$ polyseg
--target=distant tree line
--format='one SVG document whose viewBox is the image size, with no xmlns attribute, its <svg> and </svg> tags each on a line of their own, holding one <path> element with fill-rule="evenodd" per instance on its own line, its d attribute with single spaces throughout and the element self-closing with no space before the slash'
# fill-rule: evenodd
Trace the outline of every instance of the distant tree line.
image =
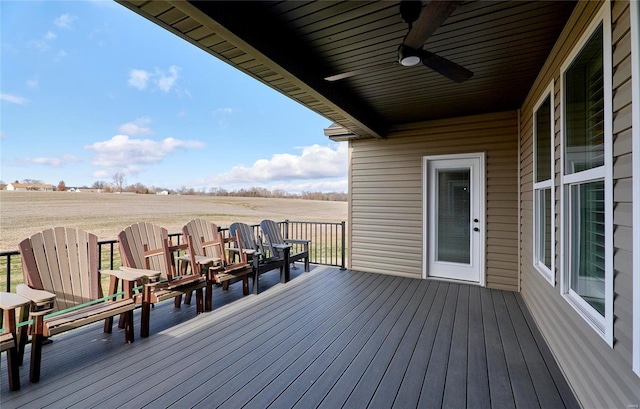
<svg viewBox="0 0 640 409">
<path fill-rule="evenodd" d="M 279 189 L 270 190 L 265 188 L 257 187 L 252 187 L 247 189 L 231 190 L 220 188 L 199 189 L 183 187 L 176 189 L 171 189 L 153 186 L 147 186 L 139 182 L 127 185 L 126 180 L 123 174 L 115 174 L 111 183 L 105 181 L 99 180 L 93 183 L 90 187 L 86 186 L 80 186 L 74 187 L 74 189 L 87 190 L 91 190 L 109 193 L 160 194 L 196 195 L 211 196 L 246 197 L 279 198 L 287 198 L 311 200 L 332 201 L 347 201 L 347 194 L 342 192 L 318 192 L 304 191 L 300 193 L 289 193 Z M 55 190 L 60 191 L 65 191 L 71 189 L 62 179 L 57 185 Z M 43 183 L 41 180 L 25 179 L 21 183 Z M 0 180 L 0 189 L 6 188 L 6 184 Z"/>
</svg>

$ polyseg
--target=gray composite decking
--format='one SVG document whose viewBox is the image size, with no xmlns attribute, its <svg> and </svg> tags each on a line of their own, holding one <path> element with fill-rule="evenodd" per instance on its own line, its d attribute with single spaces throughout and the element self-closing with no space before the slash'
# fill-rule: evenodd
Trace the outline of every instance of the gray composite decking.
<svg viewBox="0 0 640 409">
<path fill-rule="evenodd" d="M 242 297 L 240 284 L 232 285 L 230 291 L 214 290 L 214 311 L 196 316 L 194 305 L 174 309 L 171 300 L 155 307 L 151 313 L 151 337 L 139 338 L 139 317 L 136 313 L 136 341 L 126 346 L 121 330 L 105 335 L 98 324 L 54 337 L 54 342 L 43 348 L 42 376 L 38 385 L 28 382 L 29 346 L 21 370 L 22 390 L 10 393 L 7 386 L 6 361 L 3 355 L 0 404 L 3 409 L 20 407 L 111 408 L 215 408 L 365 407 L 378 408 L 465 408 L 546 408 L 579 407 L 519 294 L 465 285 L 345 271 L 329 267 L 313 266 L 310 273 L 293 270 L 291 283 L 277 285 L 277 271 L 263 275 L 261 294 Z"/>
</svg>

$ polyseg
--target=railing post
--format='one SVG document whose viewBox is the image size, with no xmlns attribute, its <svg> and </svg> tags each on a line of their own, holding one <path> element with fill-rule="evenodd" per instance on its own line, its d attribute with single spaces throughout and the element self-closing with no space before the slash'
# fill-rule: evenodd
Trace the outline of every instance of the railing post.
<svg viewBox="0 0 640 409">
<path fill-rule="evenodd" d="M 7 267 L 6 272 L 7 270 L 6 285 L 6 292 L 10 292 L 11 286 L 11 279 L 10 281 L 11 273 L 11 255 L 7 255 L 6 258 Z"/>
<path fill-rule="evenodd" d="M 289 239 L 289 220 L 287 219 L 285 219 L 284 222 L 283 221 L 285 227 L 284 232 L 284 237 L 285 239 Z"/>
<path fill-rule="evenodd" d="M 110 243 L 110 270 L 114 270 L 114 242 Z"/>
<path fill-rule="evenodd" d="M 345 259 L 346 261 L 345 247 L 346 229 L 346 225 L 345 221 L 341 221 L 341 234 L 342 238 L 341 249 L 341 271 L 342 271 L 346 270 Z"/>
</svg>

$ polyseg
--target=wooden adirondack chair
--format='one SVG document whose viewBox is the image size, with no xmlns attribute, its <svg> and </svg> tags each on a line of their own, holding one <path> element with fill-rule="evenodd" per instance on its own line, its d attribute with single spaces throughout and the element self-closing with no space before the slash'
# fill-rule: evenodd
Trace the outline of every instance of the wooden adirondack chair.
<svg viewBox="0 0 640 409">
<path fill-rule="evenodd" d="M 2 317 L 3 331 L 0 335 L 0 352 L 7 352 L 8 381 L 10 390 L 20 390 L 19 368 L 20 362 L 18 337 L 18 333 L 16 327 L 17 323 L 25 319 L 28 313 L 31 302 L 30 300 L 17 294 L 13 293 L 0 292 L 0 308 L 3 312 Z M 20 311 L 17 319 L 16 317 L 16 310 Z"/>
<path fill-rule="evenodd" d="M 215 266 L 220 266 L 223 262 L 222 256 L 219 252 L 217 247 L 204 247 L 200 244 L 206 242 L 211 242 L 218 239 L 218 226 L 202 219 L 194 219 L 187 223 L 182 229 L 183 242 L 187 244 L 188 248 L 187 254 L 178 258 L 182 263 L 182 272 L 186 271 L 187 265 L 190 265 L 193 271 L 203 274 L 207 277 L 206 296 L 204 300 L 204 304 L 205 311 L 211 311 L 212 307 L 212 295 L 213 281 L 209 276 L 209 268 Z"/>
<path fill-rule="evenodd" d="M 203 271 L 207 278 L 207 300 L 209 311 L 211 307 L 211 296 L 213 284 L 221 284 L 226 291 L 231 280 L 241 279 L 243 284 L 243 295 L 249 295 L 248 277 L 252 272 L 252 268 L 248 265 L 246 255 L 235 262 L 229 257 L 226 249 L 231 242 L 239 245 L 236 237 L 224 238 L 217 225 L 202 219 L 193 219 L 182 228 L 183 238 L 188 245 L 188 255 L 190 264 L 195 271 Z"/>
<path fill-rule="evenodd" d="M 138 274 L 121 271 L 99 270 L 99 259 L 96 235 L 77 229 L 60 227 L 56 227 L 33 235 L 19 243 L 19 250 L 21 255 L 25 285 L 19 285 L 16 292 L 32 301 L 30 314 L 34 322 L 30 329 L 32 337 L 30 378 L 31 382 L 38 382 L 40 375 L 42 342 L 44 338 L 105 319 L 104 331 L 108 333 L 112 331 L 112 320 L 114 316 L 122 314 L 126 343 L 134 342 L 133 325 L 133 311 L 136 307 L 134 299 L 133 288 L 134 282 L 143 278 Z M 101 273 L 110 275 L 110 294 L 114 294 L 117 280 L 121 280 L 125 283 L 124 294 L 117 297 L 103 297 L 100 277 Z M 46 315 L 55 311 L 56 315 Z"/>
<path fill-rule="evenodd" d="M 252 267 L 254 273 L 253 290 L 254 295 L 259 293 L 259 275 L 277 268 L 280 268 L 281 282 L 284 282 L 285 278 L 284 259 L 276 254 L 274 257 L 266 257 L 261 241 L 256 239 L 252 228 L 248 224 L 236 222 L 230 225 L 229 230 L 232 235 L 237 236 L 242 250 L 246 255 L 249 263 Z M 239 252 L 239 248 L 235 248 L 231 251 Z"/>
<path fill-rule="evenodd" d="M 309 272 L 309 246 L 310 240 L 302 239 L 284 239 L 278 225 L 274 221 L 268 220 L 263 220 L 260 224 L 266 243 L 271 253 L 274 254 L 286 255 L 285 249 L 288 245 L 290 248 L 294 245 L 301 247 L 302 251 L 290 252 L 289 257 L 289 261 L 292 263 L 299 260 L 304 260 L 304 271 Z"/>
<path fill-rule="evenodd" d="M 143 281 L 144 286 L 143 297 L 138 301 L 142 304 L 141 319 L 141 337 L 148 337 L 150 326 L 150 312 L 152 304 L 173 298 L 175 307 L 180 308 L 182 295 L 196 291 L 196 309 L 198 314 L 203 312 L 203 289 L 206 285 L 206 280 L 200 273 L 192 274 L 176 275 L 175 252 L 187 250 L 188 244 L 172 245 L 168 236 L 168 231 L 164 228 L 150 223 L 140 222 L 127 227 L 118 234 L 119 249 L 123 265 L 120 269 L 144 275 Z"/>
</svg>

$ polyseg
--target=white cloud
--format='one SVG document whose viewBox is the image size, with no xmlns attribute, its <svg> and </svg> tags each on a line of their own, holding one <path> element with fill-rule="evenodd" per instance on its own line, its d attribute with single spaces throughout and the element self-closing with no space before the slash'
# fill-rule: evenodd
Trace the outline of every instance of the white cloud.
<svg viewBox="0 0 640 409">
<path fill-rule="evenodd" d="M 293 180 L 306 180 L 336 178 L 345 178 L 348 169 L 347 146 L 346 142 L 331 146 L 314 145 L 300 148 L 302 151 L 300 155 L 284 154 L 274 154 L 271 159 L 261 159 L 257 161 L 250 167 L 240 165 L 234 167 L 228 172 L 208 178 L 204 183 L 216 186 L 221 185 L 232 185 L 240 183 L 246 183 L 252 186 L 277 181 L 288 183 Z"/>
<path fill-rule="evenodd" d="M 28 41 L 28 45 L 31 47 L 43 52 L 50 50 L 51 46 L 50 43 L 58 37 L 53 31 L 47 31 L 41 39 Z"/>
<path fill-rule="evenodd" d="M 59 27 L 65 29 L 71 29 L 72 24 L 78 17 L 74 15 L 64 14 L 63 14 L 54 20 L 54 24 Z"/>
<path fill-rule="evenodd" d="M 18 96 L 2 93 L 0 93 L 0 100 L 10 102 L 16 104 L 23 105 L 27 102 L 26 98 Z"/>
<path fill-rule="evenodd" d="M 140 90 L 146 89 L 149 79 L 150 73 L 143 70 L 135 69 L 130 71 L 129 77 L 128 84 Z"/>
<path fill-rule="evenodd" d="M 234 112 L 232 108 L 228 107 L 223 107 L 225 108 L 218 108 L 214 111 L 214 115 L 223 114 L 230 114 Z"/>
<path fill-rule="evenodd" d="M 171 65 L 166 72 L 156 67 L 154 73 L 140 69 L 134 69 L 130 71 L 129 76 L 128 84 L 140 90 L 144 90 L 148 88 L 150 83 L 154 84 L 156 88 L 166 93 L 176 87 L 176 83 L 179 77 L 180 66 Z"/>
<path fill-rule="evenodd" d="M 39 84 L 39 79 L 38 77 L 34 77 L 36 78 L 29 79 L 26 83 L 29 88 L 33 89 L 38 88 Z"/>
<path fill-rule="evenodd" d="M 94 150 L 95 154 L 92 164 L 99 167 L 112 169 L 123 172 L 126 174 L 134 174 L 143 170 L 143 165 L 151 164 L 160 162 L 167 156 L 179 149 L 200 149 L 204 147 L 203 142 L 188 140 L 181 140 L 173 138 L 166 138 L 159 141 L 148 139 L 132 139 L 125 135 L 117 135 L 106 141 L 96 142 L 91 145 L 86 145 L 85 149 Z"/>
<path fill-rule="evenodd" d="M 156 82 L 159 89 L 165 92 L 169 92 L 173 87 L 179 75 L 178 74 L 180 68 L 172 65 L 173 66 L 169 67 L 168 74 L 163 71 L 156 68 Z"/>
<path fill-rule="evenodd" d="M 312 181 L 301 183 L 277 183 L 269 186 L 269 190 L 282 190 L 288 192 L 293 192 L 297 193 L 304 192 L 346 192 L 348 188 L 348 178 L 342 178 L 344 179 Z"/>
<path fill-rule="evenodd" d="M 24 158 L 20 161 L 32 164 L 47 166 L 50 167 L 62 167 L 69 163 L 74 163 L 81 162 L 81 160 L 73 155 L 63 155 L 60 157 L 48 157 L 28 158 Z"/>
<path fill-rule="evenodd" d="M 101 170 L 93 173 L 93 177 L 99 179 L 101 179 L 106 178 L 110 176 L 107 171 Z"/>
<path fill-rule="evenodd" d="M 126 123 L 120 126 L 118 131 L 122 134 L 133 136 L 152 135 L 153 131 L 146 125 L 149 125 L 151 121 L 148 117 L 143 117 L 139 118 L 132 122 Z"/>
</svg>

